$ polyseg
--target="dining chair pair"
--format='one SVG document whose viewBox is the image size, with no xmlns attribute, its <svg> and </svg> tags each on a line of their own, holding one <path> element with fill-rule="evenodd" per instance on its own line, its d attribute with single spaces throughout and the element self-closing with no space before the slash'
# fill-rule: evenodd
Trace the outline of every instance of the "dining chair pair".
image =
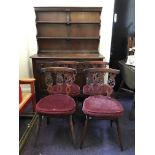
<svg viewBox="0 0 155 155">
<path fill-rule="evenodd" d="M 84 100 L 82 110 L 86 117 L 81 137 L 80 144 L 80 148 L 82 148 L 86 134 L 87 127 L 89 118 L 93 118 L 106 119 L 116 122 L 119 139 L 121 150 L 123 150 L 118 119 L 123 115 L 123 108 L 120 102 L 110 97 L 113 91 L 113 88 L 115 84 L 115 77 L 119 72 L 118 70 L 102 67 L 95 68 L 88 68 L 84 69 L 83 73 L 85 74 L 86 78 L 86 85 L 83 86 L 83 95 L 90 95 Z M 69 118 L 70 127 L 73 143 L 75 146 L 75 136 L 73 116 L 76 110 L 76 103 L 73 97 L 80 95 L 80 87 L 75 83 L 75 79 L 77 72 L 76 68 L 62 67 L 47 67 L 41 69 L 41 72 L 44 73 L 45 81 L 49 95 L 44 97 L 37 102 L 36 107 L 36 112 L 39 116 L 39 120 L 37 128 L 37 133 L 39 134 L 41 122 L 42 120 L 42 116 L 53 117 L 65 117 Z M 109 82 L 105 83 L 107 80 L 105 80 L 106 73 L 108 73 L 108 81 Z"/>
</svg>

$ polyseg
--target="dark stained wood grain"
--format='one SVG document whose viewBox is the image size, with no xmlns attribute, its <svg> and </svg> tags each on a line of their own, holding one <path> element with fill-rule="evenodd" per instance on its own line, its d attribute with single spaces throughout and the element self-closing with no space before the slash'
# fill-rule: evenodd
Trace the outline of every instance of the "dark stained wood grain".
<svg viewBox="0 0 155 155">
<path fill-rule="evenodd" d="M 100 41 L 100 17 L 102 9 L 101 7 L 36 7 L 34 8 L 36 15 L 36 19 L 37 37 L 36 35 L 38 46 L 38 51 L 36 55 L 31 56 L 32 60 L 34 77 L 36 78 L 36 89 L 37 99 L 39 99 L 45 95 L 46 91 L 45 86 L 43 82 L 43 78 L 41 75 L 41 69 L 45 67 L 54 67 L 63 66 L 64 64 L 74 68 L 74 67 L 78 70 L 78 74 L 75 82 L 82 88 L 85 83 L 84 73 L 82 72 L 84 68 L 84 62 L 92 61 L 92 63 L 103 62 L 104 56 L 100 55 L 98 50 Z M 75 67 L 74 61 L 79 66 Z"/>
</svg>

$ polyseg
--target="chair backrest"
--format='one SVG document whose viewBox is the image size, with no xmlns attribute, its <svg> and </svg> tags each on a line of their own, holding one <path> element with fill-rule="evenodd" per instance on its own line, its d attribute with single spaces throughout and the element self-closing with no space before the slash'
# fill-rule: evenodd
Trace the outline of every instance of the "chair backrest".
<svg viewBox="0 0 155 155">
<path fill-rule="evenodd" d="M 127 65 L 127 63 L 126 65 L 124 61 L 119 61 L 119 64 L 118 62 L 120 70 L 122 78 L 124 82 L 127 86 L 129 88 L 133 90 L 135 89 L 135 70 L 131 68 L 132 67 Z"/>
<path fill-rule="evenodd" d="M 115 78 L 116 76 L 119 72 L 119 70 L 114 69 L 110 68 L 106 68 L 102 67 L 104 68 L 90 68 L 85 70 L 86 78 L 86 84 L 83 88 L 83 93 L 86 95 L 104 95 L 109 96 L 111 95 L 113 91 L 113 87 L 115 86 Z M 108 80 L 106 83 L 105 77 L 105 75 L 106 77 L 108 73 Z"/>
<path fill-rule="evenodd" d="M 65 67 L 45 67 L 47 68 L 43 68 L 42 67 L 41 72 L 44 73 L 45 81 L 46 87 L 47 85 L 47 90 L 49 94 L 67 94 L 72 96 L 71 94 L 72 90 L 73 82 L 74 84 L 76 73 L 77 75 L 76 69 Z"/>
</svg>

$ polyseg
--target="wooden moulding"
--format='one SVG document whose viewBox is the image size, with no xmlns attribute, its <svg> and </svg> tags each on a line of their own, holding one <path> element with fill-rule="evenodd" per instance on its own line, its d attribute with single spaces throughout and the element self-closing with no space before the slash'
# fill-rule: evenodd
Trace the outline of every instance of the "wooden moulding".
<svg viewBox="0 0 155 155">
<path fill-rule="evenodd" d="M 107 73 L 105 72 L 110 73 L 118 74 L 121 72 L 119 70 L 110 68 L 91 68 L 83 70 L 86 72 L 104 72 Z"/>
<path fill-rule="evenodd" d="M 98 11 L 102 11 L 102 7 L 34 7 L 35 11 L 38 11 L 36 12 L 41 11 L 61 11 L 59 12 L 64 11 L 84 11 L 82 12 L 87 11 L 93 11 L 91 12 L 95 11 L 94 12 Z"/>
</svg>

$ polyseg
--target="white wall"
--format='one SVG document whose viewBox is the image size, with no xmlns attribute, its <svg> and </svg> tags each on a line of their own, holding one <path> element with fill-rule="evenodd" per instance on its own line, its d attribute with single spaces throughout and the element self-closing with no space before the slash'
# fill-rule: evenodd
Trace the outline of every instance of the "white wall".
<svg viewBox="0 0 155 155">
<path fill-rule="evenodd" d="M 20 35 L 19 44 L 18 42 L 20 50 L 19 55 L 19 78 L 33 77 L 32 76 L 32 67 L 31 60 L 29 57 L 34 54 L 37 53 L 37 49 L 36 34 L 35 16 L 34 10 L 33 7 L 33 3 L 29 1 L 22 1 L 22 6 L 24 7 L 20 7 L 21 9 L 19 10 L 20 14 L 18 17 L 18 21 L 20 25 L 20 28 L 18 29 L 19 37 Z"/>
<path fill-rule="evenodd" d="M 34 54 L 37 53 L 36 30 L 35 23 L 35 16 L 33 8 L 35 6 L 55 6 L 59 7 L 63 6 L 78 7 L 103 7 L 101 17 L 101 26 L 100 37 L 101 35 L 99 50 L 101 54 L 105 57 L 106 61 L 109 61 L 110 55 L 110 48 L 111 42 L 112 28 L 113 14 L 114 4 L 114 0 L 100 0 L 98 3 L 97 0 L 80 0 L 76 1 L 70 0 L 63 1 L 65 0 L 58 0 L 54 1 L 48 0 L 36 0 L 32 2 L 32 3 L 28 1 L 22 2 L 24 7 L 20 10 L 20 23 L 22 23 L 22 27 L 20 33 L 21 33 L 21 37 L 19 45 L 20 45 L 19 69 L 19 78 L 28 77 L 32 77 L 32 67 L 31 60 L 29 57 Z"/>
</svg>

